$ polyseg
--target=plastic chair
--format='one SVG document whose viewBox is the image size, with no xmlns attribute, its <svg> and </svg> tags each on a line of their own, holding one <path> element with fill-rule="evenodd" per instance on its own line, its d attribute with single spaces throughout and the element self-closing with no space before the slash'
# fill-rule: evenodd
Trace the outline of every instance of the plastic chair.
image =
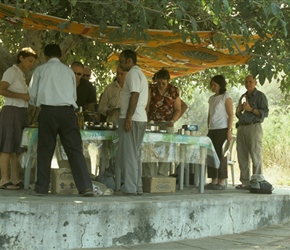
<svg viewBox="0 0 290 250">
<path fill-rule="evenodd" d="M 223 156 L 227 157 L 227 163 L 231 168 L 232 184 L 233 188 L 235 186 L 234 175 L 234 165 L 236 161 L 235 156 L 235 154 L 233 154 L 233 149 L 236 142 L 236 136 L 234 135 L 233 134 L 232 139 L 229 143 L 226 139 L 222 147 L 222 152 Z M 227 179 L 226 181 L 226 187 L 227 185 Z"/>
</svg>

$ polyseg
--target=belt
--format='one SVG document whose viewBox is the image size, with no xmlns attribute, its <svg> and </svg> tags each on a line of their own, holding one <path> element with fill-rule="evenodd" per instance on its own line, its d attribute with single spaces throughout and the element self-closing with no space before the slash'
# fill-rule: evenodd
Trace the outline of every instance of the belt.
<svg viewBox="0 0 290 250">
<path fill-rule="evenodd" d="M 248 123 L 244 123 L 238 125 L 245 126 L 252 125 L 258 123 L 262 123 L 259 121 L 254 121 L 256 122 Z"/>
</svg>

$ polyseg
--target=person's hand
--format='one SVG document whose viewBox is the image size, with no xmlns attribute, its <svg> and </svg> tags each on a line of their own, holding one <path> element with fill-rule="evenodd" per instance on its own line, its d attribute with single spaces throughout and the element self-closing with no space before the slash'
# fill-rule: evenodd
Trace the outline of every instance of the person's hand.
<svg viewBox="0 0 290 250">
<path fill-rule="evenodd" d="M 131 132 L 132 130 L 132 118 L 126 118 L 125 123 L 125 131 L 127 132 Z"/>
<path fill-rule="evenodd" d="M 21 99 L 23 99 L 23 100 L 28 102 L 30 99 L 30 97 L 28 93 L 24 93 L 26 94 L 22 94 Z"/>
<path fill-rule="evenodd" d="M 252 108 L 249 104 L 250 103 L 246 102 L 243 104 L 243 109 L 246 111 L 251 112 Z"/>
<path fill-rule="evenodd" d="M 229 130 L 227 132 L 227 140 L 230 141 L 232 140 L 232 132 L 233 131 Z"/>
<path fill-rule="evenodd" d="M 174 125 L 174 121 L 172 120 L 167 122 L 167 127 L 173 127 Z"/>
<path fill-rule="evenodd" d="M 239 103 L 238 106 L 238 112 L 242 112 L 244 110 L 243 105 L 244 104 Z"/>
<path fill-rule="evenodd" d="M 107 111 L 107 115 L 112 115 L 113 114 L 113 110 L 112 109 L 108 109 Z"/>
</svg>

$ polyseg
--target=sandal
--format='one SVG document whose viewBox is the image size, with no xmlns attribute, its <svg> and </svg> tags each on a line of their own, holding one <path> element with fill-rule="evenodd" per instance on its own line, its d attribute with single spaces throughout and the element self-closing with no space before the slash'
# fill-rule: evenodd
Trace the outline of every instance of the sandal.
<svg viewBox="0 0 290 250">
<path fill-rule="evenodd" d="M 212 190 L 225 190 L 226 186 L 225 188 L 225 185 L 222 185 L 218 183 L 219 184 L 214 185 L 212 188 Z"/>
<path fill-rule="evenodd" d="M 19 190 L 20 188 L 12 183 L 13 182 L 8 182 L 6 183 L 1 186 L 0 185 L 0 189 L 11 190 Z"/>
<path fill-rule="evenodd" d="M 20 181 L 20 182 L 16 184 L 12 184 L 15 186 L 20 188 L 18 189 L 24 189 L 24 183 Z"/>
<path fill-rule="evenodd" d="M 204 188 L 205 189 L 211 189 L 217 184 L 209 183 L 205 185 Z"/>
<path fill-rule="evenodd" d="M 247 189 L 247 186 L 242 184 L 237 185 L 235 188 L 238 189 Z"/>
</svg>

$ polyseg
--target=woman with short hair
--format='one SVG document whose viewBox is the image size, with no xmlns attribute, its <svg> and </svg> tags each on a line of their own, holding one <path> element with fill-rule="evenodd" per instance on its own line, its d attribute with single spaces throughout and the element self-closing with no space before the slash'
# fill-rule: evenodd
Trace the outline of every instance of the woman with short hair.
<svg viewBox="0 0 290 250">
<path fill-rule="evenodd" d="M 1 172 L 0 189 L 16 190 L 24 187 L 19 178 L 19 156 L 21 152 L 21 147 L 20 147 L 23 129 L 28 126 L 28 122 L 27 111 L 29 96 L 24 72 L 31 70 L 37 57 L 36 53 L 30 48 L 23 48 L 17 55 L 17 60 L 16 64 L 6 70 L 3 75 L 0 85 L 0 93 L 4 98 L 5 102 L 0 114 L 0 164 Z M 11 167 L 9 172 L 9 166 Z"/>
</svg>

